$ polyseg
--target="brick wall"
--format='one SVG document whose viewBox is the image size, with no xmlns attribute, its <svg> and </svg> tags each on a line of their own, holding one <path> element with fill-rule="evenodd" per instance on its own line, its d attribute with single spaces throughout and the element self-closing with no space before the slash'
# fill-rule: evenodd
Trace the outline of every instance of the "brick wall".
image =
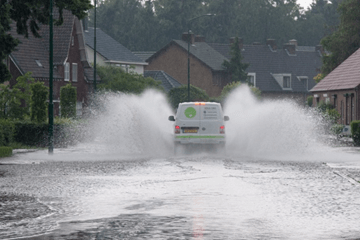
<svg viewBox="0 0 360 240">
<path fill-rule="evenodd" d="M 339 121 L 340 124 L 349 125 L 351 121 L 356 120 L 360 120 L 360 103 L 358 91 L 352 89 L 350 90 L 340 90 L 336 91 L 318 92 L 314 92 L 313 106 L 317 106 L 321 102 L 328 102 L 340 113 L 341 117 Z"/>
<path fill-rule="evenodd" d="M 188 84 L 188 74 L 187 51 L 186 51 L 173 42 L 169 46 L 158 53 L 157 56 L 153 57 L 149 63 L 149 65 L 145 67 L 145 70 L 161 70 L 167 73 L 183 84 Z M 219 96 L 224 85 L 226 81 L 226 76 L 222 73 L 214 72 L 207 66 L 196 58 L 190 55 L 190 84 L 200 88 L 204 89 L 210 97 Z"/>
</svg>

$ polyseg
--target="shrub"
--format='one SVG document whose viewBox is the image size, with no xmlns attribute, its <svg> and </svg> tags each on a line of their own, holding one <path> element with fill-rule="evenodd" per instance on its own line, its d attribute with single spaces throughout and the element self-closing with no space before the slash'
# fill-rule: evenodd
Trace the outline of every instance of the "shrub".
<svg viewBox="0 0 360 240">
<path fill-rule="evenodd" d="M 352 121 L 350 124 L 351 128 L 351 132 L 353 140 L 355 145 L 359 146 L 360 144 L 360 120 L 355 120 L 357 121 Z"/>
<path fill-rule="evenodd" d="M 308 96 L 307 99 L 307 105 L 310 107 L 314 106 L 313 105 L 313 96 Z"/>
<path fill-rule="evenodd" d="M 3 157 L 7 157 L 12 155 L 12 148 L 10 147 L 0 147 L 0 158 Z"/>
<path fill-rule="evenodd" d="M 31 85 L 32 96 L 31 97 L 31 120 L 34 121 L 39 122 L 37 123 L 45 122 L 47 118 L 47 104 L 46 102 L 48 98 L 48 88 L 41 82 L 37 82 Z"/>
<path fill-rule="evenodd" d="M 15 125 L 14 124 L 13 122 L 8 120 L 0 119 L 0 146 L 9 146 L 10 143 L 13 142 Z"/>
<path fill-rule="evenodd" d="M 171 89 L 168 93 L 168 97 L 173 108 L 177 108 L 179 103 L 188 101 L 188 89 L 187 85 L 184 85 L 179 87 Z M 205 90 L 199 88 L 194 86 L 190 85 L 190 101 L 209 101 L 209 97 Z"/>
<path fill-rule="evenodd" d="M 71 84 L 70 83 L 65 86 L 60 88 L 60 99 L 61 113 L 61 117 L 70 118 L 75 118 L 76 116 L 76 108 L 77 92 L 75 87 L 71 86 Z"/>
<path fill-rule="evenodd" d="M 337 135 L 341 134 L 344 127 L 344 125 L 340 124 L 335 124 L 333 125 L 332 125 L 330 129 L 333 134 Z"/>
</svg>

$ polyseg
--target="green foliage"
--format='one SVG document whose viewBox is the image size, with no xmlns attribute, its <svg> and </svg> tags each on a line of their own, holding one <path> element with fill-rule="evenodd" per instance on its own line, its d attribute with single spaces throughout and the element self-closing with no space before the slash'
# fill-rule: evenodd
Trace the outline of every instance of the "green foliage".
<svg viewBox="0 0 360 240">
<path fill-rule="evenodd" d="M 338 9 L 340 13 L 340 24 L 336 30 L 331 35 L 327 36 L 321 40 L 321 43 L 326 51 L 331 52 L 323 57 L 323 65 L 321 70 L 323 74 L 327 75 L 360 47 L 360 23 L 360 0 L 344 0 L 340 5 Z"/>
<path fill-rule="evenodd" d="M 76 116 L 76 108 L 77 92 L 75 87 L 72 87 L 70 83 L 65 86 L 60 88 L 60 100 L 61 112 L 61 116 L 65 118 L 75 118 Z"/>
<path fill-rule="evenodd" d="M 146 78 L 139 74 L 125 73 L 122 69 L 118 67 L 108 66 L 97 66 L 97 72 L 102 80 L 99 85 L 99 89 L 107 91 L 119 92 L 139 94 L 145 90 L 151 88 L 161 90 L 163 90 L 163 88 L 160 81 L 156 81 L 150 77 Z"/>
<path fill-rule="evenodd" d="M 333 124 L 330 129 L 330 130 L 333 134 L 337 135 L 341 134 L 344 127 L 344 125 L 340 124 Z"/>
<path fill-rule="evenodd" d="M 241 54 L 241 50 L 239 46 L 239 39 L 240 38 L 236 37 L 234 42 L 231 47 L 231 51 L 230 53 L 231 57 L 230 62 L 226 60 L 223 62 L 223 66 L 227 73 L 228 72 L 231 76 L 231 81 L 234 82 L 238 82 L 238 81 L 242 82 L 246 82 L 247 80 L 247 74 L 245 71 L 249 64 L 243 63 L 242 62 L 243 58 Z"/>
<path fill-rule="evenodd" d="M 30 112 L 30 102 L 31 92 L 30 87 L 32 83 L 33 85 L 34 80 L 31 76 L 31 72 L 17 78 L 17 82 L 11 89 L 9 85 L 0 85 L 0 117 L 6 119 L 19 119 L 21 120 L 29 116 Z"/>
<path fill-rule="evenodd" d="M 37 123 L 45 122 L 47 118 L 47 102 L 46 102 L 48 98 L 48 87 L 45 86 L 43 82 L 37 82 L 31 85 L 32 96 L 31 97 L 31 120 L 34 121 L 39 122 Z"/>
<path fill-rule="evenodd" d="M 10 147 L 6 147 L 0 146 L 0 158 L 3 157 L 8 157 L 12 155 L 12 148 Z"/>
<path fill-rule="evenodd" d="M 15 126 L 13 122 L 13 121 L 8 120 L 0 119 L 0 146 L 9 146 L 9 144 L 13 141 L 14 137 Z"/>
<path fill-rule="evenodd" d="M 308 96 L 307 99 L 307 105 L 310 107 L 314 106 L 313 105 L 313 96 Z"/>
<path fill-rule="evenodd" d="M 29 36 L 28 30 L 29 28 L 35 37 L 40 37 L 39 32 L 39 23 L 47 25 L 49 23 L 50 11 L 50 1 L 46 0 L 35 0 L 10 1 L 0 0 L 0 41 L 1 45 L 0 50 L 0 83 L 9 80 L 11 76 L 6 66 L 3 61 L 16 47 L 19 43 L 19 40 L 7 33 L 10 29 L 10 24 L 12 20 L 16 23 L 17 34 L 18 33 L 27 37 Z M 90 0 L 78 0 L 74 1 L 64 0 L 54 0 L 53 8 L 54 7 L 58 8 L 59 18 L 55 20 L 55 24 L 60 25 L 63 21 L 63 10 L 65 9 L 70 10 L 73 14 L 81 19 L 87 15 L 87 10 L 91 8 L 91 4 Z"/>
<path fill-rule="evenodd" d="M 332 125 L 337 123 L 341 116 L 338 112 L 333 106 L 331 103 L 324 103 L 322 100 L 317 107 L 318 111 L 321 113 L 325 120 L 332 124 Z"/>
<path fill-rule="evenodd" d="M 352 137 L 355 145 L 358 146 L 360 146 L 360 120 L 355 120 L 357 121 L 352 121 L 350 124 Z"/>
<path fill-rule="evenodd" d="M 188 102 L 188 89 L 187 85 L 184 85 L 179 87 L 171 89 L 168 93 L 168 97 L 171 105 L 175 110 L 177 108 L 179 103 L 186 102 Z M 194 86 L 190 85 L 190 101 L 209 101 L 209 97 L 205 90 L 199 88 Z"/>
</svg>

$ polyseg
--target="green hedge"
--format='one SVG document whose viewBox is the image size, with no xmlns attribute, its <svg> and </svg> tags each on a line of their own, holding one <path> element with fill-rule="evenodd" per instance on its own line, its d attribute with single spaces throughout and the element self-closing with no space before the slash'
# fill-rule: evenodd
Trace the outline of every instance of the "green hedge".
<svg viewBox="0 0 360 240">
<path fill-rule="evenodd" d="M 3 157 L 7 157 L 12 155 L 12 148 L 10 147 L 6 147 L 2 146 L 1 148 L 0 146 L 0 158 Z"/>
<path fill-rule="evenodd" d="M 12 141 L 13 143 L 14 137 L 15 126 L 13 122 L 8 120 L 0 119 L 0 146 L 9 146 L 9 145 Z"/>
<path fill-rule="evenodd" d="M 351 128 L 351 132 L 353 140 L 355 145 L 360 146 L 360 120 L 356 120 L 358 121 L 352 121 L 350 124 Z"/>
</svg>

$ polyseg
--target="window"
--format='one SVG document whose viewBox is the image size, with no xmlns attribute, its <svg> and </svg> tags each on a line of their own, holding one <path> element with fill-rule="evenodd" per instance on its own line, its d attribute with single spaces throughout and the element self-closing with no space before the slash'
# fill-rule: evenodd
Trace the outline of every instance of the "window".
<svg viewBox="0 0 360 240">
<path fill-rule="evenodd" d="M 247 82 L 253 86 L 256 86 L 256 73 L 247 73 Z"/>
<path fill-rule="evenodd" d="M 77 67 L 78 67 L 77 64 L 78 63 L 73 63 L 72 66 L 72 80 L 73 82 L 77 82 L 78 71 L 76 70 L 78 70 Z"/>
<path fill-rule="evenodd" d="M 283 88 L 291 88 L 291 80 L 290 76 L 283 76 Z"/>
<path fill-rule="evenodd" d="M 64 68 L 64 79 L 65 81 L 69 81 L 70 79 L 70 63 L 66 62 Z"/>
</svg>

